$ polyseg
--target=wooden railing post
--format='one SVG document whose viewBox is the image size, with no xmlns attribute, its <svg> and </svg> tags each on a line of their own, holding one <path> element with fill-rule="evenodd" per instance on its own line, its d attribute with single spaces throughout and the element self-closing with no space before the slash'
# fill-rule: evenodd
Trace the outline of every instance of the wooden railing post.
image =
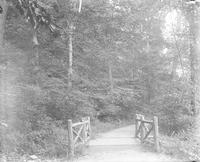
<svg viewBox="0 0 200 162">
<path fill-rule="evenodd" d="M 141 115 L 140 120 L 141 118 L 141 141 L 143 144 L 144 135 L 145 137 L 144 126 L 144 115 Z"/>
<path fill-rule="evenodd" d="M 154 131 L 154 142 L 156 151 L 159 152 L 160 151 L 159 140 L 159 132 L 158 121 L 158 117 L 156 116 L 155 115 L 153 119 Z"/>
<path fill-rule="evenodd" d="M 138 125 L 138 121 L 137 118 L 138 120 L 138 115 L 136 113 L 135 118 L 135 138 L 137 138 Z"/>
<path fill-rule="evenodd" d="M 91 139 L 91 133 L 92 135 L 91 130 L 91 124 L 90 117 L 88 117 L 88 124 L 89 132 L 89 136 Z"/>
<path fill-rule="evenodd" d="M 88 123 L 84 123 L 83 126 L 82 134 L 83 138 L 83 142 L 85 145 L 87 136 L 86 133 L 86 124 Z M 87 120 L 86 118 L 82 118 L 81 122 L 82 121 L 83 122 Z"/>
<path fill-rule="evenodd" d="M 68 143 L 69 151 L 68 155 L 69 153 L 69 158 L 73 158 L 74 156 L 74 146 L 73 135 L 72 120 L 68 120 Z"/>
</svg>

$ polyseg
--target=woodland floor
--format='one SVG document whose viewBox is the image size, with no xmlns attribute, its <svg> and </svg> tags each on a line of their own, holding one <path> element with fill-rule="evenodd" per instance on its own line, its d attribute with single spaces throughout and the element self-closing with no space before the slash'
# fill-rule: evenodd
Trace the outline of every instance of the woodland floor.
<svg viewBox="0 0 200 162">
<path fill-rule="evenodd" d="M 161 153 L 157 153 L 152 150 L 154 150 L 153 146 L 151 150 L 144 149 L 144 148 L 140 143 L 140 141 L 134 138 L 134 127 L 133 125 L 121 128 L 105 133 L 100 134 L 96 139 L 90 141 L 89 146 L 84 153 L 84 155 L 76 159 L 74 159 L 74 162 L 178 162 L 182 160 L 172 158 L 172 157 L 166 155 Z"/>
</svg>

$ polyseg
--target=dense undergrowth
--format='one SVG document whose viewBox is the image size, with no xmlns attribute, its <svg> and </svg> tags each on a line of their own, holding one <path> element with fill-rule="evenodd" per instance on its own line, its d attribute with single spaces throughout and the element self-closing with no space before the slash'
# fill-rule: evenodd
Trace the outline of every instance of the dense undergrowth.
<svg viewBox="0 0 200 162">
<path fill-rule="evenodd" d="M 159 118 L 160 132 L 167 136 L 171 136 L 177 148 L 184 147 L 192 147 L 195 143 L 194 138 L 186 138 L 184 146 L 180 145 L 178 137 L 182 131 L 186 137 L 195 124 L 194 108 L 192 103 L 195 99 L 193 90 L 194 86 L 191 80 L 191 71 L 193 67 L 188 39 L 188 25 L 183 25 L 184 29 L 179 33 L 178 27 L 170 37 L 166 39 L 165 22 L 164 17 L 173 10 L 162 1 L 151 0 L 137 1 L 115 1 L 98 0 L 89 2 L 84 5 L 81 13 L 77 14 L 70 8 L 69 1 L 60 1 L 56 13 L 49 9 L 56 23 L 67 30 L 56 36 L 43 26 L 38 28 L 36 36 L 30 23 L 26 23 L 23 18 L 13 6 L 9 7 L 3 26 L 5 33 L 1 35 L 5 43 L 0 58 L 0 73 L 1 77 L 0 88 L 1 112 L 0 121 L 5 122 L 9 127 L 1 126 L 0 149 L 2 155 L 19 157 L 33 154 L 43 158 L 47 157 L 52 158 L 67 157 L 68 150 L 67 129 L 67 120 L 71 119 L 75 122 L 86 116 L 90 116 L 92 122 L 94 135 L 107 130 L 132 122 L 136 112 L 151 117 L 155 115 Z M 73 42 L 73 59 L 69 59 L 69 23 L 74 24 Z M 69 60 L 73 61 L 72 77 L 69 78 Z M 56 5 L 53 1 L 41 0 L 44 3 Z M 35 46 L 33 40 L 37 36 L 39 45 Z M 177 41 L 171 41 L 172 37 L 177 37 Z M 72 87 L 68 86 L 70 80 Z"/>
<path fill-rule="evenodd" d="M 160 142 L 162 150 L 162 152 L 166 153 L 167 154 L 178 158 L 184 161 L 186 160 L 191 161 L 199 161 L 200 159 L 200 145 L 199 136 L 194 136 L 194 132 L 190 132 L 182 132 L 172 136 L 167 136 L 161 135 L 160 138 Z"/>
<path fill-rule="evenodd" d="M 125 89 L 117 89 L 111 93 L 106 87 L 104 93 L 96 91 L 94 87 L 86 87 L 91 90 L 83 91 L 79 89 L 74 89 L 69 93 L 65 88 L 61 89 L 54 86 L 46 88 L 47 84 L 43 87 L 33 86 L 19 87 L 18 85 L 14 86 L 14 94 L 17 94 L 18 99 L 15 104 L 10 106 L 7 112 L 7 120 L 8 128 L 2 127 L 1 146 L 3 155 L 10 157 L 14 156 L 17 157 L 32 155 L 33 154 L 43 158 L 62 158 L 67 157 L 68 153 L 67 124 L 67 120 L 71 119 L 75 122 L 80 120 L 83 116 L 90 116 L 91 118 L 94 138 L 99 133 L 105 131 L 124 125 L 134 123 L 134 116 L 136 112 L 144 114 L 150 117 L 156 114 L 159 118 L 160 128 L 161 133 L 168 135 L 176 134 L 184 130 L 186 133 L 193 123 L 192 116 L 188 113 L 187 108 L 181 104 L 177 104 L 176 98 L 164 96 L 155 101 L 150 104 L 143 104 L 142 94 L 134 92 L 134 88 L 132 89 L 133 93 L 131 93 Z M 177 150 L 180 145 L 176 144 Z M 84 86 L 83 83 L 78 86 Z"/>
<path fill-rule="evenodd" d="M 56 113 L 49 103 L 50 102 L 40 103 L 40 99 L 44 101 L 40 95 L 37 101 L 38 106 L 33 109 L 27 109 L 27 107 L 16 112 L 14 120 L 11 120 L 8 128 L 3 128 L 2 145 L 3 153 L 12 156 L 12 154 L 21 155 L 21 156 L 34 154 L 40 157 L 57 158 L 67 157 L 68 151 L 67 126 L 67 120 L 72 118 L 74 122 L 80 120 L 84 116 L 90 116 L 92 121 L 92 125 L 93 139 L 99 133 L 128 124 L 134 124 L 134 115 L 136 111 L 140 113 L 147 114 L 151 108 L 152 107 L 142 107 L 143 109 L 138 108 L 129 95 L 117 95 L 113 94 L 103 95 L 96 97 L 89 96 L 86 100 L 84 96 L 80 97 L 82 93 L 80 91 L 77 97 L 77 90 L 75 93 L 71 93 L 68 98 L 73 97 L 71 100 L 65 100 L 65 107 L 58 107 Z M 157 113 L 148 114 L 151 118 L 154 115 L 158 115 L 161 129 L 161 134 L 171 135 L 172 134 L 176 134 L 182 131 L 186 132 L 192 123 L 190 120 L 190 116 L 185 114 L 176 114 L 176 110 L 172 111 L 173 115 L 182 115 L 182 117 L 186 116 L 188 118 L 182 118 L 178 120 L 180 118 L 172 118 L 169 124 L 166 119 L 170 118 L 172 114 L 166 113 L 161 116 Z M 168 150 L 178 149 L 184 147 L 178 142 L 179 138 L 166 138 L 165 140 L 168 144 L 168 139 L 173 141 L 173 146 Z M 89 107 L 84 107 L 85 104 Z M 68 111 L 65 111 L 67 107 Z"/>
</svg>

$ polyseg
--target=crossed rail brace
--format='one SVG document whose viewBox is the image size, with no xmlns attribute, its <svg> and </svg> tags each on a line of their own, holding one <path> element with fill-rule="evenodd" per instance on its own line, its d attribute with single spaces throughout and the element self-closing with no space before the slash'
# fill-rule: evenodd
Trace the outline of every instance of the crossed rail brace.
<svg viewBox="0 0 200 162">
<path fill-rule="evenodd" d="M 140 139 L 144 141 L 146 138 L 147 140 L 148 135 L 150 138 L 149 134 L 150 135 L 151 132 L 152 134 L 153 126 L 152 124 L 150 128 L 149 128 L 146 126 L 144 122 L 142 122 L 139 127 L 139 128 L 136 133 L 136 137 L 142 138 Z M 146 133 L 146 134 L 143 138 L 141 134 L 142 129 L 145 129 L 144 133 L 145 131 Z"/>
<path fill-rule="evenodd" d="M 146 120 L 144 117 L 144 115 L 138 114 L 136 114 L 135 121 L 135 137 L 141 139 L 139 140 L 143 143 L 145 140 L 150 142 L 150 138 L 151 140 L 153 136 L 153 142 L 155 146 L 155 149 L 158 153 L 160 150 L 159 142 L 159 138 L 158 121 L 158 117 L 156 116 L 153 117 L 153 120 Z M 152 134 L 152 136 L 149 135 Z"/>
<path fill-rule="evenodd" d="M 72 157 L 74 156 L 75 148 L 81 145 L 87 145 L 88 141 L 90 140 L 91 134 L 90 117 L 86 117 L 81 119 L 81 122 L 73 123 L 72 124 L 72 120 L 68 120 L 68 135 L 69 157 L 73 158 Z"/>
<path fill-rule="evenodd" d="M 72 125 L 73 129 L 73 137 L 75 137 L 74 140 L 75 147 L 79 145 L 79 143 L 77 142 L 83 143 L 83 144 L 88 141 L 90 137 L 89 128 L 89 123 L 90 122 L 87 121 L 83 122 L 77 125 L 78 124 L 74 125 L 76 126 Z M 83 137 L 80 135 L 84 134 Z"/>
</svg>

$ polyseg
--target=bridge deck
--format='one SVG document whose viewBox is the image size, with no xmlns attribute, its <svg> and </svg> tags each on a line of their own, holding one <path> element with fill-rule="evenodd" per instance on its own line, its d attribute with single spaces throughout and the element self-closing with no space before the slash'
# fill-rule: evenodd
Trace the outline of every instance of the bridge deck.
<svg viewBox="0 0 200 162">
<path fill-rule="evenodd" d="M 160 153 L 153 152 L 153 148 L 152 147 L 152 152 L 143 149 L 138 139 L 137 141 L 134 137 L 134 125 L 133 125 L 121 128 L 106 133 L 100 134 L 100 136 L 96 138 L 98 139 L 91 140 L 88 148 L 86 152 L 85 151 L 85 155 L 75 160 L 75 161 L 80 162 L 174 162 L 178 162 L 181 160 L 173 159 L 166 155 L 164 155 Z"/>
</svg>

